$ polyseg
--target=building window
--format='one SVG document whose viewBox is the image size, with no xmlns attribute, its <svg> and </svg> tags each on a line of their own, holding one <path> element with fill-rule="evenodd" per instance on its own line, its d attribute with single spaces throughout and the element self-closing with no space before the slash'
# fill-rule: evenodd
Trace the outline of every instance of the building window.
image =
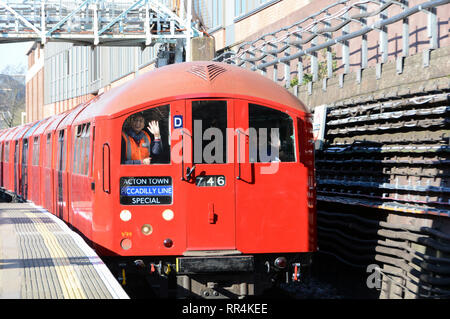
<svg viewBox="0 0 450 319">
<path fill-rule="evenodd" d="M 245 0 L 235 0 L 235 17 L 238 17 L 258 8 L 269 2 L 274 2 L 274 0 L 255 0 L 251 1 Z"/>
<path fill-rule="evenodd" d="M 68 50 L 64 52 L 64 71 L 65 71 L 64 75 L 70 75 L 70 54 L 69 50 Z"/>
<path fill-rule="evenodd" d="M 95 47 L 92 51 L 91 49 L 92 57 L 92 81 L 95 81 L 100 79 L 100 49 L 99 47 Z"/>
<path fill-rule="evenodd" d="M 221 0 L 210 0 L 211 4 L 212 12 L 212 21 L 211 28 L 214 28 L 222 25 L 223 23 L 222 19 L 223 15 L 223 1 Z"/>
<path fill-rule="evenodd" d="M 246 2 L 248 2 L 245 0 L 235 0 L 235 17 L 239 16 L 245 13 Z"/>
<path fill-rule="evenodd" d="M 193 4 L 194 20 L 196 15 L 207 29 L 214 29 L 219 27 L 223 25 L 224 21 L 223 22 L 224 12 L 224 5 L 226 5 L 226 0 L 194 0 Z"/>
</svg>

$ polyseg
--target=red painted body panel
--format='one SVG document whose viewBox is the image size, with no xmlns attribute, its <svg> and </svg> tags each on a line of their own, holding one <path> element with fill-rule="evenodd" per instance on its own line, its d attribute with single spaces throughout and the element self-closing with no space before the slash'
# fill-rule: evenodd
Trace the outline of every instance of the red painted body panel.
<svg viewBox="0 0 450 319">
<path fill-rule="evenodd" d="M 41 188 L 43 191 L 43 198 L 42 203 L 44 208 L 51 212 L 52 214 L 57 215 L 55 200 L 56 196 L 55 171 L 56 163 L 57 135 L 56 130 L 61 122 L 71 111 L 66 112 L 61 114 L 56 115 L 53 120 L 46 128 L 41 136 L 41 140 L 44 140 L 45 146 L 47 146 L 47 137 L 50 136 L 50 152 L 45 151 L 43 158 L 42 173 Z"/>
<path fill-rule="evenodd" d="M 32 124 L 25 124 L 17 134 L 14 138 L 15 143 L 14 166 L 14 192 L 23 197 L 22 184 L 22 173 L 23 167 L 22 163 L 23 141 L 23 137 L 30 128 L 31 128 Z"/>
<path fill-rule="evenodd" d="M 31 201 L 38 205 L 43 205 L 41 188 L 42 182 L 42 170 L 43 156 L 42 152 L 45 152 L 45 142 L 43 145 L 42 141 L 43 139 L 41 135 L 53 119 L 53 117 L 49 117 L 42 120 L 39 125 L 36 129 L 30 136 L 30 141 L 32 141 L 30 150 L 30 154 L 31 154 L 29 163 L 31 180 L 29 184 L 29 197 Z M 37 160 L 37 165 L 32 165 L 33 161 L 34 147 L 34 137 L 39 137 L 38 151 L 39 157 Z"/>
<path fill-rule="evenodd" d="M 15 135 L 23 128 L 19 126 L 10 129 L 8 134 L 5 134 L 2 141 L 5 145 L 5 162 L 3 167 L 4 173 L 4 188 L 10 191 L 14 191 L 14 156 L 15 144 L 14 139 Z"/>
<path fill-rule="evenodd" d="M 189 98 L 228 97 L 232 96 L 236 98 L 252 97 L 260 101 L 275 102 L 306 113 L 306 107 L 293 95 L 272 81 L 256 73 L 232 65 L 221 63 L 213 63 L 226 70 L 211 81 L 206 81 L 201 77 L 191 73 L 193 67 L 205 67 L 212 62 L 194 62 L 169 65 L 141 75 L 137 78 L 126 83 L 97 97 L 76 119 L 82 122 L 98 116 L 115 117 L 131 112 L 133 107 L 155 104 L 161 104 L 165 101 L 170 101 Z"/>
<path fill-rule="evenodd" d="M 72 123 L 74 119 L 86 106 L 86 104 L 80 104 L 69 112 L 68 112 L 67 116 L 62 119 L 58 126 L 58 131 L 63 130 L 65 131 L 65 141 L 67 150 L 65 158 L 65 169 L 60 171 L 55 170 L 54 179 L 54 185 L 58 185 L 61 187 L 55 187 L 55 208 L 62 219 L 68 223 L 72 223 L 73 215 L 69 188 L 69 184 L 74 177 L 76 187 L 72 187 L 75 189 L 79 188 L 85 190 L 86 190 L 85 183 L 83 180 L 77 180 L 76 176 L 72 177 L 73 160 L 72 145 L 74 131 L 72 129 Z M 62 185 L 58 184 L 62 183 Z"/>
</svg>

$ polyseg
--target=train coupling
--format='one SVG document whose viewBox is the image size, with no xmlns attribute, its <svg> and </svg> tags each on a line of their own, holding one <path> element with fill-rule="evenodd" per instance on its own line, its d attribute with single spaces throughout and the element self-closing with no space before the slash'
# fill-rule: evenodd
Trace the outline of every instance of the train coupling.
<svg viewBox="0 0 450 319">
<path fill-rule="evenodd" d="M 301 264 L 299 263 L 294 263 L 296 264 L 292 264 L 293 270 L 292 277 L 292 281 L 297 282 L 299 282 L 301 277 Z"/>
</svg>

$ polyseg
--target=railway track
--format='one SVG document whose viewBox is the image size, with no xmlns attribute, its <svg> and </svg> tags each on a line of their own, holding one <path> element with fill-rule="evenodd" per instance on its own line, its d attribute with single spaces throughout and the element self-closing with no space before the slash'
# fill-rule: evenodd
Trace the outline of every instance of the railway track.
<svg viewBox="0 0 450 319">
<path fill-rule="evenodd" d="M 316 150 L 316 171 L 318 210 L 318 240 L 320 252 L 351 267 L 362 270 L 359 280 L 365 282 L 370 275 L 367 271 L 374 264 L 382 279 L 376 286 L 380 298 L 450 298 L 450 169 L 448 165 L 450 161 L 450 92 L 441 91 L 374 101 L 369 96 L 364 101 L 356 102 L 351 100 L 328 106 L 326 117 L 325 142 L 321 150 Z"/>
</svg>

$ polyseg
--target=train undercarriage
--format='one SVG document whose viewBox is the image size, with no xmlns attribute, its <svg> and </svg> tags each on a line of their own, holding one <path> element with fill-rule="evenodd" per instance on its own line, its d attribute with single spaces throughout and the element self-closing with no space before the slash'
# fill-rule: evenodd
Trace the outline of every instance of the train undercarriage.
<svg viewBox="0 0 450 319">
<path fill-rule="evenodd" d="M 293 281 L 300 282 L 308 280 L 310 272 L 311 260 L 311 253 L 295 254 L 220 255 L 220 251 L 218 255 L 195 255 L 174 257 L 160 256 L 125 257 L 106 257 L 104 261 L 130 296 L 139 299 L 153 298 L 232 299 L 240 299 L 252 296 L 262 295 L 268 290 L 279 286 L 279 284 Z"/>
</svg>

